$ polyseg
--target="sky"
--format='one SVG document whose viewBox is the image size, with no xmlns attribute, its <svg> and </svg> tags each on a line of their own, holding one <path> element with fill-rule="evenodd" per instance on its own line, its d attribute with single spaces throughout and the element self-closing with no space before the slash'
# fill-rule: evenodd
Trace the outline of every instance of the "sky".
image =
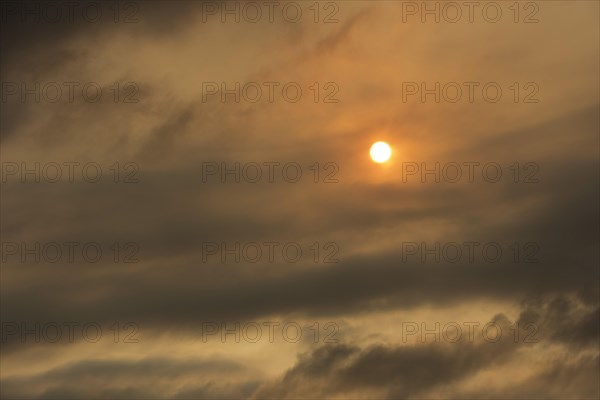
<svg viewBox="0 0 600 400">
<path fill-rule="evenodd" d="M 0 394 L 2 398 L 221 399 L 593 399 L 600 397 L 600 292 L 599 249 L 600 7 L 597 1 L 445 2 L 359 1 L 237 1 L 2 2 L 0 21 L 0 248 Z M 376 163 L 368 155 L 372 143 L 384 140 L 393 151 L 388 162 Z"/>
</svg>

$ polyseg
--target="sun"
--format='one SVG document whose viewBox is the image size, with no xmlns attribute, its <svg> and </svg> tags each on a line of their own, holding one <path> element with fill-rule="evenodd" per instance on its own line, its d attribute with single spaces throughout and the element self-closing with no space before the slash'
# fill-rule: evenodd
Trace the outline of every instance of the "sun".
<svg viewBox="0 0 600 400">
<path fill-rule="evenodd" d="M 391 154 L 391 149 L 389 145 L 384 142 L 380 141 L 373 144 L 370 149 L 370 155 L 373 160 L 378 163 L 384 163 L 390 158 Z"/>
</svg>

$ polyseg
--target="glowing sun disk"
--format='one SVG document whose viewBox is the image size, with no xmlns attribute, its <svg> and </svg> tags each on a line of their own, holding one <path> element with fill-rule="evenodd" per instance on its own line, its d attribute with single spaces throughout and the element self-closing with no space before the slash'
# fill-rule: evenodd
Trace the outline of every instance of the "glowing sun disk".
<svg viewBox="0 0 600 400">
<path fill-rule="evenodd" d="M 370 149 L 370 155 L 373 160 L 378 163 L 384 163 L 390 158 L 391 154 L 391 148 L 387 143 L 379 141 L 373 144 Z"/>
</svg>

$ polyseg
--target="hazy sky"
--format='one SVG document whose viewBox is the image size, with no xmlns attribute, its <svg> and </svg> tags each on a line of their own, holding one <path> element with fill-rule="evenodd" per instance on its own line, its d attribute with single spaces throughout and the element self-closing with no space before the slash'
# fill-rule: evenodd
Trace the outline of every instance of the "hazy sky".
<svg viewBox="0 0 600 400">
<path fill-rule="evenodd" d="M 0 18 L 1 116 L 1 332 L 0 393 L 3 398 L 370 399 L 594 399 L 599 397 L 599 116 L 599 3 L 595 1 L 478 2 L 328 1 L 267 2 L 140 1 L 63 3 L 3 2 Z M 391 160 L 379 165 L 369 158 L 369 147 L 380 140 L 392 147 Z"/>
</svg>

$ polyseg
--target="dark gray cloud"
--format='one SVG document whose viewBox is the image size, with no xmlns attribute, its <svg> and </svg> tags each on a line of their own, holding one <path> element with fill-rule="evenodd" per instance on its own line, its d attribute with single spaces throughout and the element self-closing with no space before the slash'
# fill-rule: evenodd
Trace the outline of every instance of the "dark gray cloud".
<svg viewBox="0 0 600 400">
<path fill-rule="evenodd" d="M 105 207 L 115 197 L 102 185 L 72 185 L 56 191 L 56 202 L 68 192 L 81 217 L 97 221 L 93 209 L 106 215 L 101 223 L 79 225 L 75 231 L 68 222 L 62 237 L 52 236 L 59 242 L 74 238 L 110 243 L 115 227 L 122 225 L 118 239 L 124 241 L 134 238 L 140 243 L 142 260 L 157 260 L 151 265 L 104 264 L 89 268 L 79 265 L 6 265 L 15 271 L 29 270 L 44 277 L 44 284 L 53 283 L 48 293 L 36 286 L 6 289 L 7 298 L 15 297 L 4 313 L 11 318 L 21 315 L 78 318 L 85 314 L 102 319 L 119 315 L 153 323 L 162 319 L 186 321 L 193 315 L 197 318 L 248 318 L 295 310 L 317 315 L 370 309 L 370 300 L 381 300 L 390 307 L 414 307 L 426 303 L 460 302 L 472 298 L 518 299 L 528 296 L 556 293 L 573 293 L 593 304 L 598 294 L 596 282 L 597 272 L 597 189 L 584 180 L 569 181 L 573 170 L 584 172 L 592 170 L 597 162 L 584 159 L 570 162 L 568 170 L 561 162 L 546 162 L 541 175 L 542 183 L 526 188 L 515 185 L 494 186 L 483 194 L 478 185 L 471 188 L 437 185 L 416 189 L 397 185 L 372 188 L 341 183 L 326 195 L 316 193 L 309 204 L 320 217 L 321 224 L 305 223 L 296 208 L 278 205 L 249 214 L 243 213 L 245 200 L 255 195 L 256 188 L 278 196 L 305 190 L 306 185 L 291 185 L 283 189 L 272 185 L 241 185 L 201 184 L 199 165 L 166 174 L 142 176 L 143 181 L 133 189 L 110 188 L 125 192 L 113 206 Z M 365 256 L 343 254 L 353 246 L 347 232 L 367 231 L 382 226 L 398 227 L 425 219 L 453 223 L 460 232 L 446 240 L 459 242 L 472 240 L 498 242 L 506 249 L 512 242 L 539 242 L 539 263 L 516 263 L 508 256 L 497 263 L 435 263 L 403 262 L 400 245 Z M 308 263 L 240 264 L 230 265 L 201 262 L 202 242 L 232 242 L 301 241 L 316 234 L 320 237 L 334 238 L 340 247 L 340 263 L 312 268 Z M 98 303 L 79 308 L 76 303 L 63 308 L 60 300 L 47 312 L 57 287 L 74 298 L 88 290 L 87 285 L 111 287 Z M 30 199 L 29 212 L 19 222 L 9 215 L 5 220 L 5 230 L 17 225 L 27 233 L 45 225 L 43 209 L 35 205 L 37 196 L 26 196 Z M 499 218 L 495 210 L 505 206 L 520 207 L 526 200 L 538 203 L 517 220 Z M 159 295 L 165 281 L 178 288 L 177 296 Z M 217 194 L 228 198 L 225 210 L 209 199 Z M 476 224 L 484 220 L 493 221 L 493 229 L 481 233 Z M 66 223 L 74 213 L 71 208 L 59 212 Z M 569 184 L 570 190 L 556 197 L 556 188 Z M 406 234 L 404 241 L 423 240 Z M 376 204 L 380 207 L 364 209 L 362 204 Z M 223 292 L 229 293 L 226 301 L 220 301 Z M 196 209 L 199 213 L 189 214 L 189 209 Z M 59 274 L 63 270 L 77 273 Z"/>
<path fill-rule="evenodd" d="M 503 336 L 496 341 L 482 340 L 478 337 L 472 342 L 466 334 L 456 343 L 433 342 L 399 347 L 380 344 L 366 347 L 347 345 L 325 346 L 300 356 L 298 362 L 277 381 L 265 384 L 254 394 L 255 398 L 318 398 L 349 397 L 355 394 L 372 398 L 427 398 L 439 388 L 452 397 L 455 389 L 452 385 L 470 380 L 475 372 L 513 363 L 528 357 L 524 348 L 535 346 L 547 346 L 546 338 L 536 344 L 516 342 L 511 334 Z M 566 397 L 583 394 L 587 399 L 599 395 L 597 372 L 598 356 L 591 356 L 575 351 L 569 357 L 581 357 L 580 363 L 575 366 L 557 358 L 533 379 L 524 384 L 518 384 L 500 392 L 489 390 L 478 392 L 462 391 L 464 398 L 521 398 L 525 396 L 539 396 L 540 392 L 556 394 Z M 597 316 L 597 310 L 576 320 L 572 317 L 568 320 L 555 320 L 555 314 L 558 303 L 567 304 L 564 299 L 557 298 L 545 305 L 541 318 L 553 322 L 542 324 L 539 329 L 545 335 L 554 338 L 563 331 L 571 331 L 576 335 L 582 332 L 580 326 L 589 324 L 589 318 Z M 598 324 L 591 333 L 593 340 L 571 337 L 565 338 L 567 343 L 580 345 L 585 342 L 589 350 L 598 347 Z M 512 324 L 504 315 L 497 315 L 491 321 L 506 333 Z M 518 322 L 520 327 L 524 327 L 524 321 L 532 321 L 526 317 L 530 310 L 523 310 Z M 573 385 L 573 380 L 577 381 L 580 386 Z"/>
</svg>

